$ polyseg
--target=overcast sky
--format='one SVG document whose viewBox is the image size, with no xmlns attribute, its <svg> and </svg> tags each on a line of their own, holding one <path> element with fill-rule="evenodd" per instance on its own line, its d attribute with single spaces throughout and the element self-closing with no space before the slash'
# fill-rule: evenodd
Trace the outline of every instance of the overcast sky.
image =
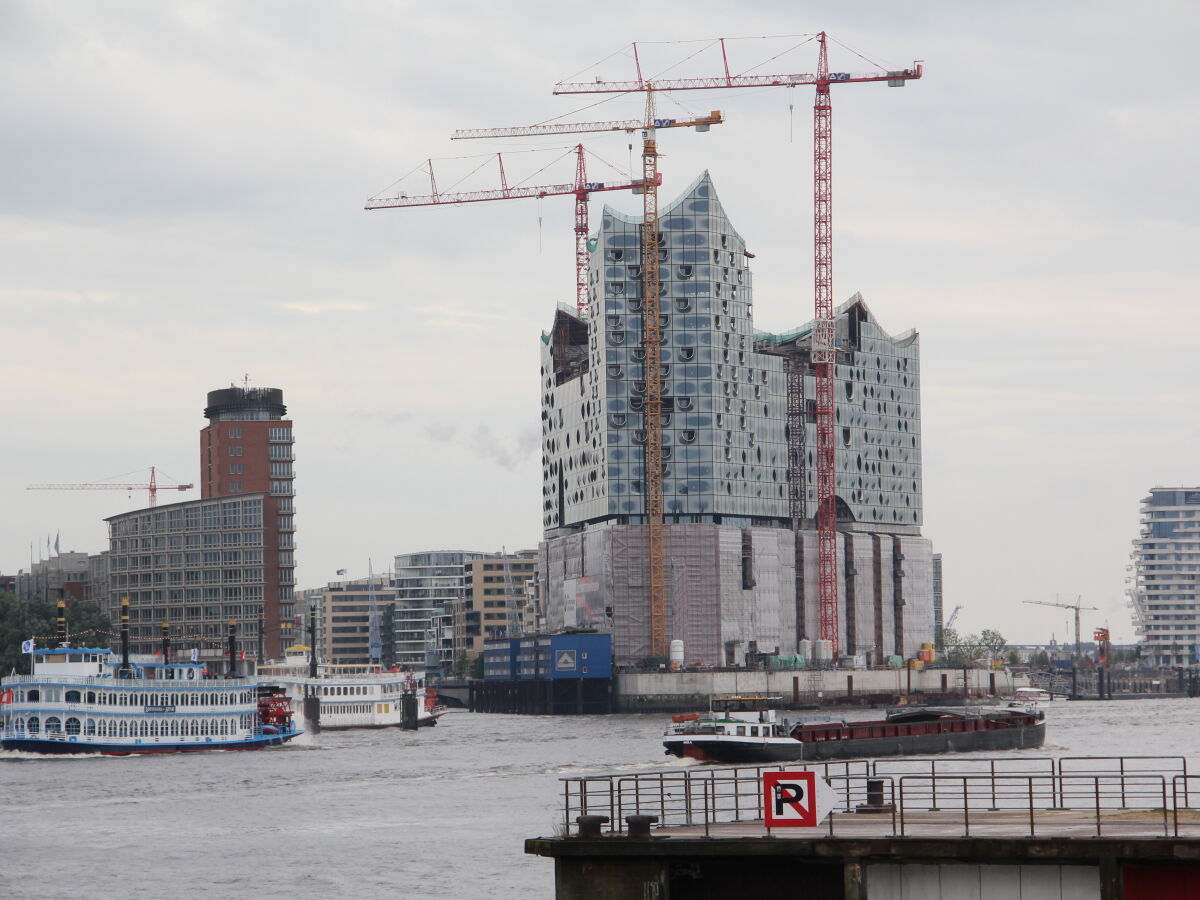
<svg viewBox="0 0 1200 900">
<path fill-rule="evenodd" d="M 26 492 L 28 483 L 94 481 L 158 466 L 170 481 L 197 482 L 205 393 L 234 382 L 281 388 L 295 423 L 299 586 L 387 568 L 396 552 L 534 547 L 540 536 L 539 339 L 558 302 L 574 302 L 571 198 L 364 212 L 366 198 L 389 192 L 426 193 L 421 161 L 510 150 L 509 182 L 570 182 L 570 161 L 550 163 L 570 138 L 511 144 L 449 142 L 454 128 L 638 117 L 639 100 L 552 96 L 556 80 L 633 77 L 628 42 L 643 41 L 647 75 L 702 51 L 673 73 L 719 72 L 720 56 L 695 39 L 830 32 L 832 70 L 868 69 L 847 47 L 893 69 L 924 59 L 926 76 L 898 91 L 870 83 L 833 88 L 835 298 L 861 292 L 886 330 L 922 334 L 925 533 L 945 556 L 946 611 L 961 603 L 960 628 L 998 627 L 1011 641 L 1065 640 L 1070 614 L 1021 602 L 1075 598 L 1102 609 L 1084 618 L 1085 632 L 1106 621 L 1121 642 L 1134 638 L 1123 592 L 1140 499 L 1152 485 L 1197 484 L 1198 108 L 1193 46 L 1200 16 L 1192 2 L 975 2 L 841 4 L 681 2 L 583 4 L 360 2 L 5 2 L 0 4 L 0 364 L 0 572 L 13 573 L 59 532 L 62 550 L 105 550 L 103 517 L 146 505 L 144 492 Z M 665 203 L 707 167 L 730 218 L 754 252 L 756 326 L 778 331 L 811 318 L 811 88 L 699 92 L 662 100 L 661 115 L 722 109 L 729 120 L 709 133 L 660 132 Z M 796 39 L 730 41 L 732 71 L 813 71 L 816 49 Z M 494 166 L 459 181 L 483 159 L 435 162 L 440 189 L 499 186 Z M 600 159 L 627 170 L 631 155 L 625 136 L 584 138 Z M 638 214 L 640 199 L 613 192 L 593 199 L 594 224 L 604 203 Z M 615 177 L 596 161 L 593 177 Z"/>
</svg>

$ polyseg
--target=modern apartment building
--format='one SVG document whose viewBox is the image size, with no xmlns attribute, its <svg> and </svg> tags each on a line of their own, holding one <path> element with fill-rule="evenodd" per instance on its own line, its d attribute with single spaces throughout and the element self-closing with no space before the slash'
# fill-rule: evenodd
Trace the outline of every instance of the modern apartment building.
<svg viewBox="0 0 1200 900">
<path fill-rule="evenodd" d="M 687 662 L 740 665 L 750 649 L 795 653 L 798 641 L 818 634 L 814 374 L 810 357 L 812 324 L 778 335 L 754 330 L 752 254 L 727 217 L 706 172 L 660 212 L 660 359 L 648 363 L 642 346 L 641 221 L 606 207 L 591 252 L 587 317 L 561 306 L 542 341 L 543 541 L 540 547 L 539 589 L 550 630 L 585 627 L 611 631 L 618 664 L 637 664 L 650 656 L 644 488 L 645 365 L 658 364 L 663 387 L 663 478 L 669 638 L 684 640 Z M 874 662 L 894 653 L 909 655 L 934 636 L 931 544 L 922 535 L 919 340 L 914 331 L 890 336 L 857 294 L 837 309 L 837 481 L 841 653 L 867 655 Z"/>
<path fill-rule="evenodd" d="M 225 650 L 228 621 L 237 620 L 237 648 L 256 658 L 278 656 L 267 647 L 268 630 L 263 626 L 266 593 L 264 527 L 265 494 L 255 493 L 220 499 L 190 501 L 128 512 L 108 518 L 110 548 L 108 552 L 109 610 L 118 608 L 122 597 L 130 600 L 131 652 L 154 653 L 160 646 L 161 622 L 170 623 L 172 641 L 177 653 L 195 649 L 200 658 L 220 657 Z"/>
<path fill-rule="evenodd" d="M 279 657 L 284 647 L 292 643 L 291 629 L 295 614 L 294 599 L 295 536 L 293 424 L 286 416 L 282 392 L 275 388 L 230 387 L 208 393 L 204 414 L 210 423 L 200 434 L 201 466 L 201 497 L 207 499 L 258 493 L 263 494 L 263 601 L 264 644 L 268 657 Z"/>
<path fill-rule="evenodd" d="M 528 621 L 526 583 L 535 578 L 537 566 L 537 550 L 525 550 L 509 555 L 489 556 L 466 563 L 463 597 L 452 604 L 455 653 L 465 652 L 472 658 L 483 653 L 484 640 L 521 635 Z"/>
<path fill-rule="evenodd" d="M 1134 576 L 1129 596 L 1137 633 L 1141 636 L 1144 657 L 1160 665 L 1190 665 L 1200 663 L 1200 486 L 1187 487 L 1156 487 L 1141 501 L 1139 537 L 1133 541 Z"/>
<path fill-rule="evenodd" d="M 395 593 L 394 632 L 394 654 L 396 662 L 415 668 L 448 671 L 453 667 L 455 650 L 454 621 L 454 607 L 464 596 L 468 564 L 489 555 L 482 552 L 441 550 L 403 554 L 395 556 L 392 583 Z"/>
<path fill-rule="evenodd" d="M 324 644 L 319 655 L 323 662 L 335 664 L 381 665 L 385 668 L 397 663 L 393 649 L 392 620 L 395 603 L 395 592 L 385 575 L 368 576 L 368 578 L 330 584 L 322 592 L 320 615 L 323 621 L 318 630 L 323 631 Z"/>
</svg>

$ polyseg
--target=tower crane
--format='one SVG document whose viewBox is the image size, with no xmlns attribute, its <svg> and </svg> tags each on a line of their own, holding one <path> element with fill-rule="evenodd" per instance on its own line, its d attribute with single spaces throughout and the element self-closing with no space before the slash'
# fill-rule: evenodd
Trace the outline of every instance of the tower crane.
<svg viewBox="0 0 1200 900">
<path fill-rule="evenodd" d="M 812 356 L 816 386 L 815 419 L 816 428 L 818 564 L 820 639 L 831 641 L 835 658 L 839 645 L 836 537 L 835 376 L 836 351 L 833 299 L 831 175 L 832 143 L 830 85 L 882 81 L 898 87 L 923 75 L 920 61 L 903 70 L 859 74 L 829 71 L 826 32 L 815 35 L 820 47 L 816 73 L 768 75 L 735 75 L 730 72 L 724 37 L 719 39 L 724 69 L 723 75 L 694 78 L 646 79 L 643 75 L 636 42 L 632 51 L 638 78 L 632 81 L 558 82 L 554 94 L 615 93 L 672 91 L 812 85 L 817 89 L 814 110 L 814 324 L 812 336 Z"/>
<path fill-rule="evenodd" d="M 695 127 L 697 131 L 707 131 L 711 125 L 723 122 L 721 111 L 712 111 L 708 116 L 687 120 L 663 118 L 653 119 L 651 106 L 645 120 L 630 119 L 626 120 L 572 123 L 555 123 L 527 126 L 457 130 L 451 136 L 451 140 L 515 137 L 546 136 L 565 134 L 607 132 L 631 132 L 644 130 L 648 125 L 658 128 Z M 582 318 L 587 313 L 587 238 L 589 231 L 588 206 L 588 192 L 576 189 L 575 226 L 577 310 Z M 586 184 L 581 148 L 577 184 Z M 644 189 L 644 181 L 637 181 L 631 186 L 637 189 Z M 656 175 L 655 190 L 661 185 L 661 177 Z"/>
<path fill-rule="evenodd" d="M 1080 609 L 1096 610 L 1100 608 L 1089 606 L 1081 606 L 1082 597 L 1078 595 L 1074 604 L 1057 601 L 1048 601 L 1030 600 L 1022 601 L 1027 604 L 1041 605 L 1065 609 L 1074 610 L 1075 640 L 1075 655 L 1079 657 L 1081 650 L 1080 633 Z"/>
<path fill-rule="evenodd" d="M 577 155 L 575 184 L 558 184 L 535 186 L 508 186 L 502 153 L 496 153 L 501 185 L 500 189 L 469 192 L 438 192 L 432 159 L 426 161 L 431 193 L 427 195 L 411 196 L 402 193 L 395 197 L 367 199 L 364 209 L 369 210 L 391 208 L 471 203 L 485 201 L 542 197 L 572 194 L 576 197 L 575 231 L 576 237 L 576 271 L 577 309 L 581 317 L 586 314 L 587 237 L 588 229 L 587 201 L 591 193 L 607 191 L 641 189 L 642 181 L 608 183 L 587 180 L 585 149 L 581 143 L 572 150 Z"/>
<path fill-rule="evenodd" d="M 183 491 L 193 489 L 195 484 L 170 484 L 158 485 L 157 480 L 157 470 L 153 466 L 149 468 L 150 475 L 148 483 L 110 483 L 106 482 L 80 483 L 48 483 L 27 485 L 27 490 L 149 490 L 149 508 L 156 507 L 158 489 Z"/>
<path fill-rule="evenodd" d="M 706 116 L 684 120 L 656 117 L 653 90 L 646 90 L 645 117 L 641 120 L 573 123 L 554 123 L 520 127 L 477 129 L 455 132 L 452 139 L 521 137 L 582 132 L 641 131 L 643 144 L 642 163 L 643 222 L 641 234 L 644 373 L 645 389 L 643 411 L 646 435 L 644 469 L 647 526 L 649 603 L 651 624 L 651 655 L 667 656 L 665 561 L 664 556 L 662 394 L 659 244 L 657 189 L 662 184 L 657 165 L 656 129 L 690 127 L 702 132 L 724 121 L 720 111 L 712 111 Z M 586 198 L 576 200 L 576 249 L 578 299 L 581 316 L 586 306 L 587 251 L 586 240 L 588 231 Z"/>
<path fill-rule="evenodd" d="M 948 619 L 943 626 L 943 630 L 946 629 L 952 628 L 962 608 L 962 605 L 956 605 Z"/>
</svg>

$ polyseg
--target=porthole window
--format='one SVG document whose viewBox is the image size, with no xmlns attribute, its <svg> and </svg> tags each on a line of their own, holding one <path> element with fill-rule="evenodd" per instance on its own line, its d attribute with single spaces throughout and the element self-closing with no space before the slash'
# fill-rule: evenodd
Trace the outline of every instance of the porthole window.
<svg viewBox="0 0 1200 900">
<path fill-rule="evenodd" d="M 609 343 L 616 345 L 622 345 L 625 341 L 625 331 L 614 331 L 609 333 Z"/>
<path fill-rule="evenodd" d="M 623 427 L 626 423 L 627 419 L 626 415 L 621 413 L 611 413 L 609 417 L 610 425 L 617 428 Z"/>
<path fill-rule="evenodd" d="M 623 377 L 623 367 L 618 364 L 616 365 L 607 365 L 607 373 L 609 377 L 616 379 Z"/>
<path fill-rule="evenodd" d="M 678 354 L 680 360 L 685 361 L 689 361 L 693 359 L 695 355 L 695 349 L 691 347 L 681 347 Z"/>
<path fill-rule="evenodd" d="M 679 297 L 675 299 L 676 309 L 681 312 L 686 312 L 692 310 L 692 302 L 691 298 L 685 297 Z"/>
<path fill-rule="evenodd" d="M 683 430 L 680 434 L 680 438 L 683 443 L 694 443 L 697 437 L 697 432 L 694 430 Z"/>
<path fill-rule="evenodd" d="M 619 296 L 625 293 L 625 282 L 608 282 L 607 287 L 608 293 L 615 296 Z"/>
</svg>

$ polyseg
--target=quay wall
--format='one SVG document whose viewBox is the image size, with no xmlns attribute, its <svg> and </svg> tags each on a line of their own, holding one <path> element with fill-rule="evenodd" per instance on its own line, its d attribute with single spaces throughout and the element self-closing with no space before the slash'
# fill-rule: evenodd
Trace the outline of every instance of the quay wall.
<svg viewBox="0 0 1200 900">
<path fill-rule="evenodd" d="M 766 693 L 782 696 L 784 708 L 812 708 L 821 706 L 886 704 L 909 701 L 949 705 L 973 698 L 1011 697 L 1016 688 L 1028 686 L 1027 679 L 1005 670 L 935 668 L 922 670 L 902 669 L 820 669 L 771 671 L 755 670 L 676 672 L 621 673 L 616 676 L 615 706 L 618 712 L 686 712 L 707 710 L 711 695 L 721 693 Z"/>
</svg>

